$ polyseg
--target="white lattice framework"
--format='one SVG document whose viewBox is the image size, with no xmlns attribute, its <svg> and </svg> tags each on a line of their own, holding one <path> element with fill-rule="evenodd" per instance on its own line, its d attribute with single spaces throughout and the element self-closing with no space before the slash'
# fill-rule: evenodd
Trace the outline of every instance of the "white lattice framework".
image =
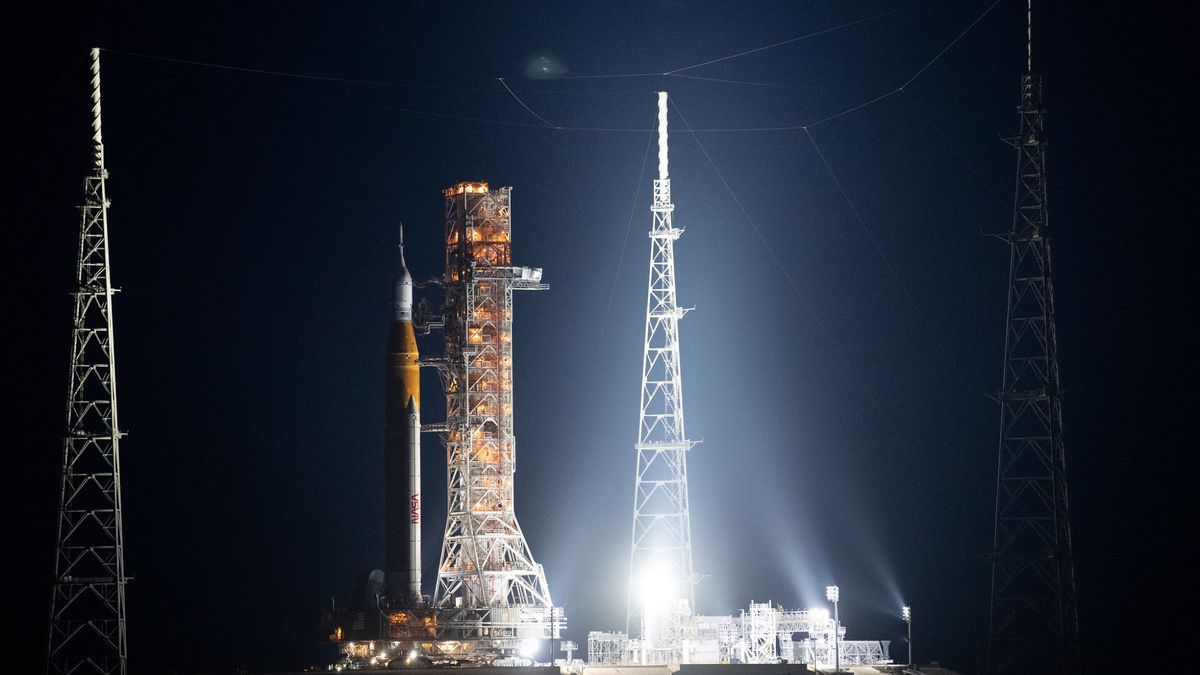
<svg viewBox="0 0 1200 675">
<path fill-rule="evenodd" d="M 747 663 L 771 663 L 776 661 L 778 657 L 776 646 L 779 629 L 779 613 L 770 603 L 758 603 L 750 602 L 749 611 L 742 615 L 742 630 L 744 638 L 744 654 L 743 661 Z"/>
<path fill-rule="evenodd" d="M 642 592 L 647 584 L 653 584 L 664 608 L 674 608 L 683 600 L 691 612 L 695 608 L 686 465 L 686 456 L 693 443 L 685 437 L 679 343 L 679 321 L 686 311 L 677 304 L 673 245 L 684 230 L 674 227 L 667 153 L 667 93 L 658 93 L 659 177 L 654 182 L 652 213 L 653 223 L 649 235 L 651 244 L 640 403 L 640 412 L 627 611 L 627 631 L 638 626 L 644 647 L 678 649 L 679 626 L 666 625 L 677 612 L 665 612 L 660 618 L 649 613 Z"/>
<path fill-rule="evenodd" d="M 114 291 L 111 283 L 105 164 L 101 120 L 99 49 L 91 49 L 93 167 L 85 182 L 77 261 L 77 289 L 75 293 L 66 436 L 64 440 L 61 491 L 47 661 L 47 673 L 126 674 L 127 668 L 125 597 L 119 442 L 122 436 L 118 421 L 112 303 Z"/>
<path fill-rule="evenodd" d="M 482 634 L 497 637 L 511 632 L 514 637 L 527 630 L 504 630 L 510 619 L 499 619 L 503 608 L 525 609 L 515 624 L 549 623 L 552 603 L 542 566 L 534 560 L 515 515 L 513 496 L 515 445 L 513 422 L 512 332 L 513 290 L 540 290 L 549 287 L 540 282 L 541 270 L 511 266 L 511 188 L 489 190 L 484 183 L 463 183 L 445 191 L 446 263 L 445 368 L 441 369 L 447 402 L 447 419 L 444 439 L 447 450 L 448 511 L 434 602 L 436 607 L 490 610 L 477 621 Z"/>
<path fill-rule="evenodd" d="M 588 655 L 588 665 L 593 666 L 616 666 L 630 663 L 633 659 L 630 653 L 630 641 L 626 633 L 614 632 L 590 631 L 588 635 L 587 647 Z"/>
<path fill-rule="evenodd" d="M 750 607 L 738 616 L 691 615 L 681 620 L 679 660 L 668 663 L 673 666 L 677 663 L 709 664 L 726 663 L 760 664 L 777 663 L 782 659 L 790 663 L 810 664 L 823 669 L 833 669 L 835 661 L 835 635 L 840 647 L 841 665 L 846 666 L 890 664 L 889 641 L 869 640 L 844 640 L 845 626 L 838 627 L 827 609 L 788 610 L 768 603 L 751 603 Z M 628 638 L 626 633 L 589 633 L 588 652 L 589 665 L 627 665 L 657 663 L 668 647 Z"/>
</svg>

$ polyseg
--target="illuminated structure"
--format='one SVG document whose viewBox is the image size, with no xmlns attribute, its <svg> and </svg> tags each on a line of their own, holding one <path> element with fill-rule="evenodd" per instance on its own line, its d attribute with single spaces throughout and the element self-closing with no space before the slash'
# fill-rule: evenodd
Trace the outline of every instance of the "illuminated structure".
<svg viewBox="0 0 1200 675">
<path fill-rule="evenodd" d="M 788 610 L 770 603 L 752 603 L 738 616 L 693 615 L 687 618 L 682 627 L 689 637 L 681 645 L 680 660 L 669 664 L 673 667 L 684 663 L 725 664 L 733 663 L 752 664 L 775 663 L 785 659 L 788 663 L 809 664 L 824 669 L 832 669 L 839 658 L 843 666 L 876 665 L 890 664 L 889 641 L 844 639 L 845 628 L 838 625 L 827 609 Z M 641 662 L 642 641 L 629 638 L 625 633 L 592 631 L 588 635 L 588 665 L 593 666 L 613 666 L 637 664 Z"/>
<path fill-rule="evenodd" d="M 118 422 L 112 304 L 113 292 L 110 273 L 105 163 L 101 126 L 99 49 L 91 49 L 93 170 L 85 179 L 77 264 L 78 289 L 75 293 L 72 350 L 64 447 L 47 665 L 47 673 L 126 674 L 127 670 L 123 545 L 119 449 L 120 433 Z"/>
<path fill-rule="evenodd" d="M 1036 672 L 1075 673 L 1080 671 L 1077 615 L 1062 428 L 1061 399 L 1051 269 L 1050 231 L 1046 207 L 1045 152 L 1041 80 L 1032 70 L 1031 4 L 1027 4 L 1027 69 L 1021 80 L 1020 133 L 1012 142 L 1018 154 L 1013 224 L 1009 237 L 1010 257 L 1006 328 L 1001 388 L 997 397 L 1000 407 L 1000 436 L 997 471 L 989 637 L 989 671 L 995 674 Z"/>
<path fill-rule="evenodd" d="M 667 92 L 658 92 L 659 177 L 654 181 L 652 212 L 653 222 L 649 234 L 651 245 L 643 357 L 642 377 L 627 608 L 627 634 L 636 625 L 639 629 L 642 663 L 678 663 L 681 657 L 683 621 L 695 608 L 688 498 L 686 456 L 693 444 L 685 436 L 680 365 L 679 321 L 687 311 L 677 304 L 673 245 L 684 230 L 674 227 L 668 164 Z"/>
<path fill-rule="evenodd" d="M 695 614 L 686 464 L 686 456 L 693 444 L 685 436 L 680 372 L 679 319 L 688 311 L 677 306 L 673 246 L 683 230 L 674 227 L 668 168 L 667 93 L 658 93 L 659 176 L 654 185 L 650 264 L 643 358 L 643 370 L 626 630 L 622 632 L 589 631 L 587 645 L 589 666 L 666 665 L 673 670 L 683 664 L 775 663 L 783 660 L 830 669 L 839 661 L 846 665 L 889 665 L 888 641 L 844 641 L 844 629 L 827 609 L 787 610 L 769 603 L 753 603 L 738 616 L 712 616 Z"/>
<path fill-rule="evenodd" d="M 446 397 L 447 417 L 444 438 L 447 451 L 448 512 L 434 602 L 435 606 L 501 610 L 514 621 L 523 616 L 521 610 L 532 610 L 531 617 L 548 611 L 552 603 L 542 567 L 535 562 L 514 514 L 513 482 L 516 452 L 513 422 L 513 353 L 512 348 L 513 292 L 517 290 L 543 290 L 549 287 L 541 282 L 541 269 L 511 266 L 511 188 L 489 189 L 487 183 L 461 183 L 445 191 L 446 268 L 443 283 L 446 290 L 445 329 L 446 367 L 441 370 Z"/>
<path fill-rule="evenodd" d="M 540 642 L 558 639 L 567 622 L 561 608 L 554 608 L 543 569 L 534 559 L 514 514 L 515 441 L 513 399 L 513 291 L 546 289 L 541 269 L 511 266 L 511 188 L 490 189 L 486 182 L 462 182 L 444 191 L 445 272 L 438 282 L 445 290 L 445 303 L 439 312 L 431 312 L 424 302 L 413 309 L 413 281 L 401 254 L 401 272 L 394 297 L 394 313 L 389 340 L 387 475 L 389 592 L 386 602 L 378 603 L 371 581 L 359 595 L 365 603 L 325 615 L 330 640 L 339 643 L 345 658 L 361 667 L 415 665 L 419 658 L 438 665 L 529 663 Z M 420 432 L 441 432 L 447 452 L 447 517 L 434 595 L 429 600 L 420 593 Z M 436 367 L 446 396 L 447 416 L 444 422 L 420 424 L 418 367 Z M 419 359 L 414 333 L 427 333 L 434 328 L 444 331 L 445 356 Z"/>
</svg>

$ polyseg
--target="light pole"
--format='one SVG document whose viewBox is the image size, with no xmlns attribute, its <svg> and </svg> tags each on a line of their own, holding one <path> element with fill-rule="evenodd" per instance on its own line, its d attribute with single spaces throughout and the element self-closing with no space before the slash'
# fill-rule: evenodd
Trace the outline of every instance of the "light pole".
<svg viewBox="0 0 1200 675">
<path fill-rule="evenodd" d="M 835 663 L 835 672 L 840 672 L 840 640 L 839 635 L 840 621 L 838 615 L 839 587 L 835 585 L 826 587 L 826 599 L 834 604 L 834 618 L 835 622 L 834 631 Z"/>
<path fill-rule="evenodd" d="M 913 667 L 912 647 L 912 625 L 911 608 L 908 606 L 904 606 L 901 613 L 903 621 L 907 624 L 908 659 L 908 663 L 910 667 Z"/>
</svg>

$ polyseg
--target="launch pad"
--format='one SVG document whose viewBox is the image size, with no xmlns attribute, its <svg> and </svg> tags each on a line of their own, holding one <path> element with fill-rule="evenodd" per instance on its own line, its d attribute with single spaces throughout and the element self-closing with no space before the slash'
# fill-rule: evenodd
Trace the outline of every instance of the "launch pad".
<svg viewBox="0 0 1200 675">
<path fill-rule="evenodd" d="M 511 187 L 492 189 L 484 182 L 462 182 L 444 190 L 445 271 L 436 283 L 446 292 L 441 310 L 430 310 L 426 301 L 414 309 L 414 284 L 405 262 L 401 235 L 400 272 L 395 291 L 387 357 L 385 472 L 386 572 L 372 571 L 358 593 L 358 607 L 327 614 L 329 637 L 354 666 L 523 663 L 541 642 L 558 639 L 566 618 L 553 604 L 542 566 L 534 560 L 514 512 L 515 438 L 513 392 L 513 291 L 546 289 L 541 269 L 512 266 Z M 434 595 L 422 595 L 422 545 L 421 434 L 438 432 L 446 449 L 447 513 Z M 422 425 L 420 414 L 420 367 L 436 368 L 446 399 L 446 422 Z M 444 356 L 421 359 L 415 335 L 440 330 L 444 337 Z"/>
<path fill-rule="evenodd" d="M 347 667 L 379 668 L 484 665 L 528 666 L 541 641 L 559 640 L 566 616 L 552 602 L 544 571 L 533 557 L 515 516 L 513 493 L 516 452 L 513 401 L 513 291 L 546 289 L 541 269 L 512 266 L 511 188 L 491 189 L 486 182 L 462 182 L 444 190 L 445 271 L 437 281 L 446 294 L 441 310 L 429 310 L 425 300 L 414 312 L 412 279 L 401 251 L 387 361 L 386 508 L 386 572 L 372 571 L 358 593 L 358 607 L 328 614 L 329 639 L 338 644 Z M 754 601 L 736 617 L 696 614 L 686 464 L 693 445 L 684 432 L 679 323 L 688 310 L 677 305 L 673 244 L 684 231 L 674 225 L 667 138 L 667 93 L 658 93 L 659 174 L 653 188 L 650 266 L 643 364 L 626 631 L 591 631 L 587 638 L 588 668 L 667 666 L 674 669 L 693 664 L 799 664 L 818 669 L 890 664 L 887 641 L 847 641 L 837 613 L 837 586 L 827 587 L 834 609 L 791 609 Z M 421 432 L 439 432 L 447 454 L 447 515 L 434 595 L 421 594 Z M 436 368 L 446 399 L 446 422 L 430 424 L 420 422 L 420 367 Z M 444 335 L 444 357 L 420 358 L 415 335 L 435 330 Z M 568 656 L 567 669 L 584 668 Z"/>
</svg>

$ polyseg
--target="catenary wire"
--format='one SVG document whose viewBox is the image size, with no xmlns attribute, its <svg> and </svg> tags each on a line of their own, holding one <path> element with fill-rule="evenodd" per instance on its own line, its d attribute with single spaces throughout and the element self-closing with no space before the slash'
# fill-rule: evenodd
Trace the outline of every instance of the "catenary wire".
<svg viewBox="0 0 1200 675">
<path fill-rule="evenodd" d="M 700 139 L 690 128 L 685 116 L 674 99 L 671 99 L 673 107 L 700 150 L 741 213 L 784 276 L 846 369 L 852 374 L 858 385 L 869 397 L 874 398 L 862 375 L 852 364 L 845 350 L 833 336 L 828 327 L 821 319 L 790 273 L 767 241 L 755 222 L 722 174 Z M 909 444 L 912 440 L 893 421 L 884 408 L 884 413 L 879 417 L 894 437 Z"/>
<path fill-rule="evenodd" d="M 547 126 L 553 127 L 555 126 L 543 117 L 531 109 L 508 85 L 502 77 L 501 78 L 497 78 L 504 88 L 527 112 Z"/>
<path fill-rule="evenodd" d="M 698 135 L 692 132 L 690 125 L 676 100 L 671 98 L 672 105 L 710 166 L 770 256 L 773 261 L 790 285 L 795 293 L 831 344 L 837 344 L 826 326 L 800 288 L 798 284 L 776 253 L 725 178 L 700 140 Z"/>
<path fill-rule="evenodd" d="M 619 256 L 603 318 L 600 324 L 600 330 L 598 344 L 603 345 L 608 321 L 615 298 L 616 291 L 619 281 L 624 259 L 633 222 L 637 213 L 637 208 L 650 150 L 654 140 L 654 133 L 649 133 L 640 172 L 635 189 L 635 193 L 621 247 Z M 599 363 L 599 358 L 593 364 L 592 380 L 595 379 L 595 371 Z"/>
<path fill-rule="evenodd" d="M 672 75 L 685 71 L 737 58 L 831 33 L 894 14 L 919 5 L 926 4 L 932 0 L 920 0 L 909 4 L 842 24 L 759 47 L 664 72 L 663 75 Z"/>
<path fill-rule="evenodd" d="M 866 101 L 849 107 L 839 112 L 807 124 L 752 127 L 734 127 L 699 129 L 691 130 L 692 133 L 719 133 L 797 131 L 821 125 L 875 104 L 901 92 L 915 81 L 942 57 L 999 4 L 1000 0 L 994 0 L 980 15 L 900 86 Z M 315 80 L 391 86 L 408 86 L 436 89 L 478 90 L 471 88 L 333 77 L 240 67 L 119 50 L 105 49 L 109 52 L 170 62 L 250 73 Z M 525 124 L 509 121 L 418 110 L 410 108 L 380 104 L 369 104 L 414 114 L 510 126 L 553 129 L 563 131 L 585 131 L 642 133 L 650 129 L 542 124 Z M 647 77 L 668 75 L 681 69 L 661 73 L 639 73 L 619 75 L 595 75 L 565 76 L 555 79 L 599 79 L 609 77 Z M 825 30 L 829 33 L 850 24 Z M 344 98 L 335 100 L 362 103 Z M 869 17 L 856 21 L 860 23 L 875 17 Z M 505 82 L 505 88 L 512 92 Z M 536 117 L 541 117 L 529 110 Z"/>
<path fill-rule="evenodd" d="M 772 88 L 803 89 L 808 90 L 825 90 L 829 88 L 823 87 L 808 86 L 789 83 L 779 83 L 752 81 L 681 74 L 668 73 L 663 76 L 668 77 L 683 79 L 749 86 Z"/>
<path fill-rule="evenodd" d="M 951 152 L 969 172 L 984 193 L 998 206 L 1009 208 L 1009 204 L 993 191 L 983 179 L 976 167 L 970 163 L 958 148 L 953 144 L 933 118 L 920 104 L 914 95 L 905 90 L 905 98 L 920 117 L 924 119 Z"/>
<path fill-rule="evenodd" d="M 73 75 L 85 53 L 81 53 L 67 68 L 63 73 L 32 107 L 22 120 L 16 124 L 0 143 L 0 149 L 7 145 L 29 121 L 48 99 L 52 98 L 57 99 L 61 94 L 61 89 L 64 85 L 66 80 Z"/>
<path fill-rule="evenodd" d="M 821 150 L 810 131 L 805 128 L 805 133 L 814 149 L 824 165 L 838 190 L 849 207 L 855 218 L 875 249 L 880 258 L 885 264 L 895 280 L 897 285 L 931 336 L 937 342 L 943 353 L 947 352 L 946 347 L 919 306 L 915 301 L 906 285 L 888 256 L 884 252 L 879 242 L 865 222 L 856 206 L 849 196 L 825 155 Z"/>
<path fill-rule="evenodd" d="M 13 154 L 10 160 L 3 168 L 3 173 L 7 174 L 19 161 L 25 150 L 37 135 L 47 120 L 70 83 L 72 77 L 82 63 L 82 56 L 68 69 L 67 74 L 62 77 L 53 93 L 53 97 L 50 101 L 33 127 Z M 35 112 L 40 104 L 34 108 Z"/>
<path fill-rule="evenodd" d="M 998 5 L 1001 0 L 995 0 L 984 11 L 935 56 L 903 84 L 898 88 L 902 90 L 905 88 L 919 77 L 967 34 L 976 25 L 991 12 L 994 7 Z"/>
</svg>

